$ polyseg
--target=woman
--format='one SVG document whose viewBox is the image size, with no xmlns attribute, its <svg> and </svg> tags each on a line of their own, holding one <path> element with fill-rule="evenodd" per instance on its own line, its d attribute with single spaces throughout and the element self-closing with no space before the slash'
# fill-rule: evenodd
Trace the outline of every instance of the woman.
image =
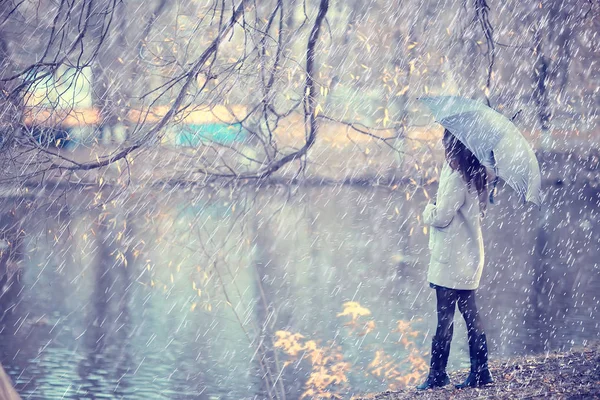
<svg viewBox="0 0 600 400">
<path fill-rule="evenodd" d="M 479 285 L 484 259 L 483 241 L 480 224 L 480 219 L 484 212 L 487 199 L 487 173 L 476 157 L 449 131 L 445 130 L 443 140 L 446 161 L 441 172 L 437 197 L 437 204 L 427 204 L 423 214 L 424 223 L 430 226 L 430 241 L 431 259 L 428 272 L 429 285 L 436 290 L 437 306 L 437 329 L 432 341 L 430 372 L 425 382 L 417 387 L 421 390 L 444 386 L 450 382 L 445 370 L 447 364 L 453 332 L 453 322 L 456 303 L 467 324 L 471 368 L 470 373 L 465 382 L 455 386 L 459 388 L 472 387 L 493 383 L 487 364 L 487 343 L 481 320 L 475 302 L 475 291 Z"/>
</svg>

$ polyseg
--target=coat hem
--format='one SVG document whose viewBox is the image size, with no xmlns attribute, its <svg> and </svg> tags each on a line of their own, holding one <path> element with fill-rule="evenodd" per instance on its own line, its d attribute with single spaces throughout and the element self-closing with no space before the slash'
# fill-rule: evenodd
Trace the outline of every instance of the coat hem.
<svg viewBox="0 0 600 400">
<path fill-rule="evenodd" d="M 449 287 L 445 285 L 441 285 L 430 282 L 429 281 L 429 285 L 432 289 L 436 289 L 440 288 L 443 289 L 458 290 L 473 291 L 478 289 L 478 286 L 474 288 L 471 288 L 467 289 L 463 288 Z"/>
</svg>

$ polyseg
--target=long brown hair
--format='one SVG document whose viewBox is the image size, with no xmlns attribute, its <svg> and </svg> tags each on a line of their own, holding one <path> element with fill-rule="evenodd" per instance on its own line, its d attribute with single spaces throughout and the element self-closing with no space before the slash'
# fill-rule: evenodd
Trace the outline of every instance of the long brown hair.
<svg viewBox="0 0 600 400">
<path fill-rule="evenodd" d="M 483 215 L 487 204 L 487 170 L 467 147 L 449 131 L 445 128 L 443 141 L 445 149 L 446 159 L 452 168 L 460 172 L 468 187 L 475 187 L 477 191 L 480 205 L 480 209 Z"/>
</svg>

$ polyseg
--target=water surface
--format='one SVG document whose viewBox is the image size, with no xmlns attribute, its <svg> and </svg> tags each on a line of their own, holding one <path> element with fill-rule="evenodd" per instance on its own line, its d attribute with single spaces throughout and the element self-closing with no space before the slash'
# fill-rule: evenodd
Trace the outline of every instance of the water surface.
<svg viewBox="0 0 600 400">
<path fill-rule="evenodd" d="M 338 186 L 263 189 L 146 191 L 111 198 L 109 193 L 96 194 L 93 189 L 63 195 L 46 204 L 28 199 L 4 199 L 2 221 L 6 238 L 14 249 L 12 265 L 23 273 L 1 296 L 0 359 L 24 398 L 228 399 L 263 398 L 273 395 L 272 382 L 290 399 L 300 397 L 312 368 L 309 361 L 293 359 L 274 347 L 275 331 L 299 333 L 326 349 L 337 349 L 350 364 L 347 394 L 383 391 L 390 382 L 374 374 L 371 364 L 378 350 L 395 363 L 400 374 L 410 373 L 409 355 L 413 346 L 426 357 L 435 323 L 434 293 L 425 283 L 428 259 L 427 236 L 419 217 L 428 197 L 423 189 L 413 190 Z M 486 265 L 478 300 L 484 318 L 493 358 L 570 348 L 599 338 L 597 309 L 600 301 L 598 192 L 582 186 L 551 187 L 545 212 L 521 207 L 504 193 L 485 219 Z M 452 369 L 468 365 L 465 325 L 458 316 L 450 362 Z M 339 315 L 350 300 L 371 311 L 350 325 L 351 317 Z M 406 348 L 397 321 L 409 321 L 413 334 Z M 361 336 L 368 321 L 373 330 Z"/>
</svg>

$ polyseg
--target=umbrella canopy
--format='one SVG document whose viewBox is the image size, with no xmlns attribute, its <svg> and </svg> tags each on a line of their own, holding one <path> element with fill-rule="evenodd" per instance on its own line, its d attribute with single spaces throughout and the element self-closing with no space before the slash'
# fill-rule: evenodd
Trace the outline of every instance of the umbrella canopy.
<svg viewBox="0 0 600 400">
<path fill-rule="evenodd" d="M 529 201 L 541 207 L 541 178 L 539 166 L 536 156 L 529 144 L 512 122 L 501 114 L 477 101 L 455 96 L 440 96 L 419 98 L 431 111 L 436 120 L 461 141 L 480 161 L 485 166 L 494 170 L 497 176 L 501 178 L 517 192 L 525 202 Z"/>
</svg>

